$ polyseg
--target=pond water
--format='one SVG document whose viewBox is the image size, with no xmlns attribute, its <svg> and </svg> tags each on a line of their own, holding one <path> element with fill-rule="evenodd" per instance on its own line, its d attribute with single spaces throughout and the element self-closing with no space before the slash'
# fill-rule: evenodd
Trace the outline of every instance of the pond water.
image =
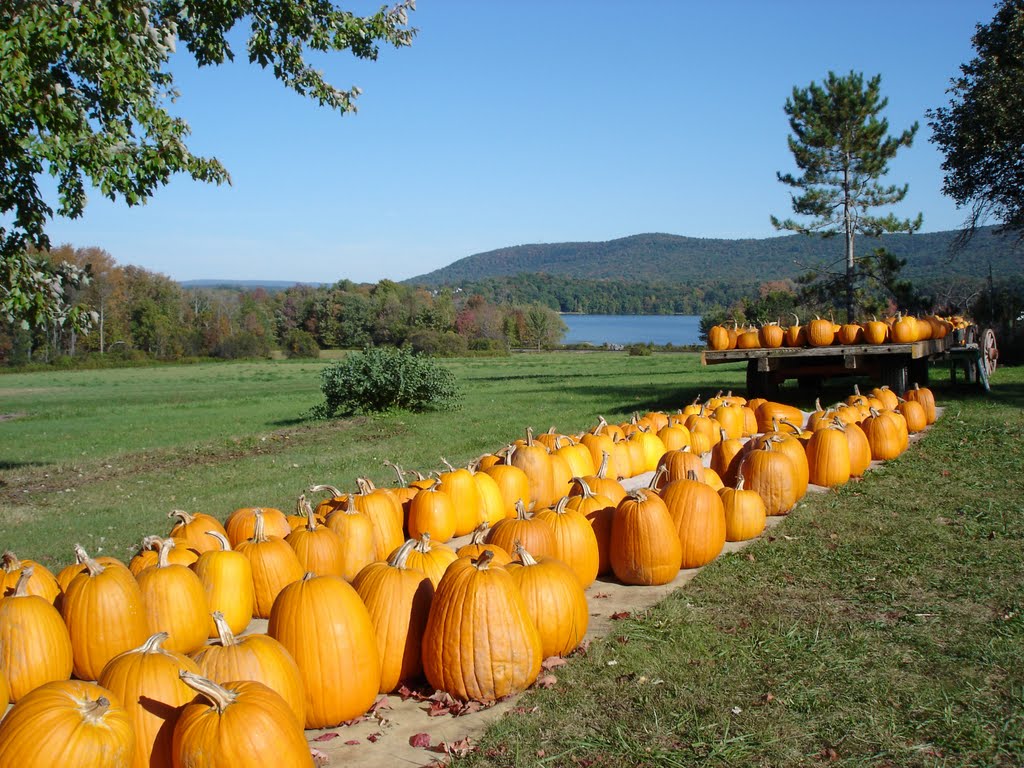
<svg viewBox="0 0 1024 768">
<path fill-rule="evenodd" d="M 658 345 L 672 344 L 678 346 L 699 344 L 699 332 L 700 316 L 678 315 L 589 315 L 563 314 L 562 318 L 569 330 L 563 339 L 563 344 L 576 344 L 589 343 L 596 346 L 611 345 L 626 345 L 634 343 L 652 343 Z"/>
</svg>

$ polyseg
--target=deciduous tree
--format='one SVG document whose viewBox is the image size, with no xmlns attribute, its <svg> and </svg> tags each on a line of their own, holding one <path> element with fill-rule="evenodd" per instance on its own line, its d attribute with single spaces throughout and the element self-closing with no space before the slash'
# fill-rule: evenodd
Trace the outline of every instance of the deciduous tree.
<svg viewBox="0 0 1024 768">
<path fill-rule="evenodd" d="M 943 192 L 970 211 L 964 232 L 969 236 L 978 225 L 990 217 L 1001 223 L 1003 228 L 1024 235 L 1024 0 L 1001 0 L 991 22 L 977 26 L 973 41 L 976 57 L 960 67 L 961 75 L 952 80 L 950 105 L 927 112 L 933 132 L 932 140 L 945 155 Z"/>
<path fill-rule="evenodd" d="M 150 197 L 177 172 L 199 181 L 221 183 L 229 180 L 228 170 L 214 158 L 194 155 L 185 144 L 190 132 L 186 121 L 170 111 L 177 93 L 168 63 L 177 45 L 184 46 L 200 67 L 233 60 L 234 27 L 248 27 L 246 49 L 249 61 L 267 69 L 287 87 L 341 114 L 354 110 L 359 88 L 338 89 L 305 60 L 309 52 L 347 51 L 361 59 L 376 59 L 380 43 L 407 46 L 415 33 L 407 24 L 413 0 L 360 17 L 327 0 L 55 0 L 6 0 L 0 4 L 0 276 L 0 313 L 23 324 L 57 323 L 83 327 L 92 318 L 66 301 L 67 286 L 79 287 L 89 275 L 67 263 L 52 266 L 30 255 L 30 249 L 48 250 L 46 228 L 54 213 L 77 219 L 85 209 L 87 184 L 108 198 L 136 206 Z M 48 175 L 56 180 L 56 200 L 48 200 L 39 179 Z"/>
<path fill-rule="evenodd" d="M 813 82 L 806 88 L 795 87 L 784 107 L 792 132 L 787 141 L 800 175 L 777 173 L 778 180 L 798 191 L 791 195 L 793 212 L 808 219 L 801 220 L 770 218 L 774 227 L 804 234 L 828 237 L 843 235 L 845 272 L 841 273 L 848 321 L 854 321 L 856 286 L 865 273 L 859 271 L 854 238 L 860 234 L 872 236 L 901 231 L 910 233 L 919 229 L 923 220 L 920 214 L 914 219 L 901 219 L 890 213 L 884 216 L 871 214 L 872 209 L 902 202 L 909 186 L 883 185 L 879 180 L 888 172 L 888 164 L 900 148 L 911 146 L 918 127 L 917 122 L 897 136 L 888 136 L 888 121 L 880 116 L 889 101 L 880 94 L 881 77 L 877 75 L 865 82 L 862 74 L 853 72 L 843 76 L 830 72 L 822 85 Z"/>
</svg>

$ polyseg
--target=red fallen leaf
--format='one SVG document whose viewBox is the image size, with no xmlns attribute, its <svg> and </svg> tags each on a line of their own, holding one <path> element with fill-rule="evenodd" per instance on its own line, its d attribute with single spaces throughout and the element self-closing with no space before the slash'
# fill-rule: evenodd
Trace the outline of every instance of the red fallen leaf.
<svg viewBox="0 0 1024 768">
<path fill-rule="evenodd" d="M 631 613 L 627 611 L 622 611 L 611 614 L 610 619 L 613 620 L 620 620 L 627 619 L 631 617 Z"/>
<path fill-rule="evenodd" d="M 467 737 L 451 743 L 447 742 L 440 742 L 444 753 L 458 757 L 465 757 L 471 752 L 476 750 L 476 746 L 472 746 L 468 737 Z"/>
<path fill-rule="evenodd" d="M 442 702 L 434 701 L 428 706 L 427 713 L 429 717 L 435 717 L 445 715 L 451 713 L 452 709 L 451 706 Z"/>
<path fill-rule="evenodd" d="M 535 684 L 539 687 L 546 688 L 552 688 L 557 682 L 557 677 L 551 674 L 547 674 L 538 678 Z"/>
<path fill-rule="evenodd" d="M 598 592 L 600 593 L 595 593 L 592 597 L 596 599 L 602 599 L 607 598 L 610 596 L 608 593 Z"/>
<path fill-rule="evenodd" d="M 370 715 L 376 715 L 380 709 L 393 709 L 386 697 L 381 697 L 371 706 L 367 712 Z"/>
<path fill-rule="evenodd" d="M 330 741 L 340 736 L 340 734 L 333 732 L 326 732 L 314 738 L 313 741 L 318 742 L 323 742 Z"/>
<path fill-rule="evenodd" d="M 351 739 L 344 742 L 345 745 L 349 745 L 352 746 L 361 744 L 361 741 L 357 739 Z"/>
<path fill-rule="evenodd" d="M 375 732 L 367 735 L 367 740 L 372 743 L 375 743 L 384 735 L 380 732 Z"/>
<path fill-rule="evenodd" d="M 544 749 L 540 749 L 536 751 L 536 755 L 539 759 L 540 758 L 544 757 L 546 753 Z"/>
<path fill-rule="evenodd" d="M 586 638 L 581 641 L 578 647 L 572 651 L 571 655 L 587 656 L 591 642 L 591 638 Z"/>
<path fill-rule="evenodd" d="M 429 748 L 431 744 L 431 739 L 428 733 L 418 733 L 409 738 L 409 742 L 410 746 L 422 748 Z"/>
<path fill-rule="evenodd" d="M 559 656 L 552 656 L 542 660 L 542 670 L 550 670 L 564 665 L 568 663 L 567 660 Z"/>
</svg>

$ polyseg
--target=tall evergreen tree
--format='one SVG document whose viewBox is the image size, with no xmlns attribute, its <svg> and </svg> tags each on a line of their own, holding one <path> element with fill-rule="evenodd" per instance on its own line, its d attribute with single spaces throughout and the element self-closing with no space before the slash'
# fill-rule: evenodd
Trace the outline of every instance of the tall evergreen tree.
<svg viewBox="0 0 1024 768">
<path fill-rule="evenodd" d="M 970 235 L 981 221 L 990 216 L 1001 222 L 1004 229 L 1015 231 L 1024 237 L 1024 81 L 1024 0 L 1002 0 L 990 24 L 979 24 L 972 39 L 977 56 L 961 67 L 961 76 L 952 80 L 950 105 L 927 112 L 933 132 L 932 140 L 945 155 L 943 192 L 953 198 L 959 206 L 969 206 L 970 212 L 965 232 Z"/>
<path fill-rule="evenodd" d="M 909 186 L 883 185 L 879 181 L 888 171 L 888 163 L 901 147 L 910 147 L 918 127 L 917 122 L 897 136 L 888 136 L 888 121 L 880 115 L 889 102 L 880 95 L 880 74 L 865 82 L 862 74 L 851 72 L 843 77 L 830 72 L 822 85 L 813 82 L 806 88 L 795 87 L 784 107 L 792 132 L 787 141 L 801 175 L 777 173 L 778 180 L 799 191 L 791 195 L 793 211 L 799 216 L 810 217 L 810 221 L 770 217 L 774 227 L 804 234 L 832 237 L 842 233 L 845 243 L 845 270 L 841 282 L 845 290 L 845 305 L 848 321 L 854 321 L 857 283 L 871 273 L 869 257 L 859 261 L 855 253 L 855 237 L 859 234 L 873 236 L 900 231 L 911 233 L 919 229 L 923 220 L 920 214 L 914 219 L 900 219 L 891 213 L 883 216 L 870 214 L 872 209 L 902 202 Z"/>
</svg>

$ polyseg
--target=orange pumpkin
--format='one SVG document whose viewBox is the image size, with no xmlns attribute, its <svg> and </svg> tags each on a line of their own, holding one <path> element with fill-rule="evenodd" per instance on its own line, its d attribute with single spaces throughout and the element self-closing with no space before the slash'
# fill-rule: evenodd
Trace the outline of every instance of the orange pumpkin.
<svg viewBox="0 0 1024 768">
<path fill-rule="evenodd" d="M 624 583 L 650 586 L 668 583 L 674 579 L 680 567 L 682 556 L 682 551 L 675 525 L 664 502 L 653 491 L 633 490 L 620 502 L 612 519 L 609 558 L 612 569 L 618 579 Z"/>
<path fill-rule="evenodd" d="M 181 539 L 185 542 L 186 548 L 190 548 L 199 553 L 219 549 L 216 540 L 205 534 L 212 530 L 227 536 L 227 532 L 219 520 L 210 515 L 203 513 L 189 513 L 182 510 L 173 510 L 168 513 L 168 517 L 176 521 L 168 535 L 173 538 Z"/>
<path fill-rule="evenodd" d="M 256 510 L 253 537 L 235 546 L 237 551 L 241 553 L 249 560 L 253 575 L 254 603 L 253 614 L 258 618 L 268 618 L 275 600 L 284 587 L 302 578 L 304 572 L 295 552 L 283 538 L 275 535 L 269 536 L 265 533 L 262 510 Z"/>
<path fill-rule="evenodd" d="M 725 520 L 726 542 L 745 541 L 756 537 L 762 533 L 766 524 L 766 510 L 764 502 L 759 494 L 744 487 L 744 479 L 741 474 L 737 479 L 736 488 L 724 487 L 719 492 L 723 505 Z"/>
<path fill-rule="evenodd" d="M 570 498 L 564 495 L 553 508 L 549 508 L 536 513 L 535 517 L 545 522 L 551 527 L 554 537 L 553 557 L 563 562 L 575 573 L 583 590 L 595 580 L 598 573 L 600 558 L 596 535 L 588 518 L 574 507 L 569 506 Z"/>
<path fill-rule="evenodd" d="M 558 558 L 544 558 L 534 559 L 527 550 L 520 545 L 514 550 L 516 559 L 506 567 L 523 597 L 527 613 L 537 628 L 540 636 L 542 657 L 564 656 L 579 646 L 588 628 L 589 610 L 584 590 L 575 572 Z"/>
<path fill-rule="evenodd" d="M 662 489 L 661 496 L 673 521 L 681 547 L 681 568 L 696 568 L 706 564 L 718 556 L 723 549 L 726 538 L 725 513 L 722 499 L 716 491 L 699 479 L 694 472 L 686 478 L 674 481 Z"/>
<path fill-rule="evenodd" d="M 447 569 L 458 557 L 454 550 L 442 544 L 431 542 L 431 535 L 425 531 L 418 540 L 414 540 L 413 546 L 407 551 L 407 567 L 422 571 L 428 578 L 435 588 Z M 389 558 L 396 556 L 401 547 L 389 554 Z"/>
<path fill-rule="evenodd" d="M 350 496 L 343 506 L 332 510 L 326 520 L 326 525 L 338 535 L 343 545 L 343 559 L 341 565 L 341 576 L 347 581 L 351 582 L 362 568 L 376 560 L 376 537 L 372 520 L 362 511 L 356 508 Z"/>
<path fill-rule="evenodd" d="M 166 647 L 171 652 L 190 653 L 203 645 L 208 637 L 208 606 L 205 589 L 198 576 L 186 566 L 168 562 L 168 552 L 175 546 L 173 538 L 164 540 L 161 546 L 158 563 L 143 570 L 137 577 L 146 619 L 147 631 L 151 634 L 159 632 L 167 632 Z"/>
<path fill-rule="evenodd" d="M 299 496 L 298 505 L 306 520 L 305 524 L 289 533 L 285 540 L 294 551 L 303 572 L 312 572 L 318 575 L 335 575 L 344 578 L 347 563 L 345 544 L 337 533 L 328 526 L 319 524 L 311 506 L 304 494 Z"/>
<path fill-rule="evenodd" d="M 488 544 L 486 540 L 489 533 L 490 524 L 485 521 L 471 535 L 470 541 L 457 549 L 455 554 L 460 558 L 477 558 L 486 550 L 491 550 L 493 557 L 493 565 L 502 567 L 512 561 L 512 555 L 496 544 Z"/>
<path fill-rule="evenodd" d="M 428 527 L 418 527 L 415 533 L 410 526 L 409 536 L 417 539 L 423 531 L 429 531 L 433 539 L 441 544 L 454 536 L 463 536 L 473 531 L 483 518 L 482 504 L 478 486 L 469 470 L 464 468 L 456 469 L 442 457 L 442 461 L 449 470 L 440 474 L 438 490 L 446 494 L 450 500 L 452 509 L 451 513 L 452 533 L 447 535 L 447 526 L 443 526 L 436 531 Z M 445 515 L 432 516 L 432 522 L 439 523 Z"/>
<path fill-rule="evenodd" d="M 29 595 L 38 595 L 51 604 L 55 603 L 61 593 L 61 589 L 56 577 L 50 570 L 36 561 L 19 559 L 12 551 L 5 551 L 0 559 L 0 596 L 5 595 L 16 587 L 24 570 L 30 567 L 32 571 L 31 577 L 25 585 L 25 593 Z"/>
</svg>

